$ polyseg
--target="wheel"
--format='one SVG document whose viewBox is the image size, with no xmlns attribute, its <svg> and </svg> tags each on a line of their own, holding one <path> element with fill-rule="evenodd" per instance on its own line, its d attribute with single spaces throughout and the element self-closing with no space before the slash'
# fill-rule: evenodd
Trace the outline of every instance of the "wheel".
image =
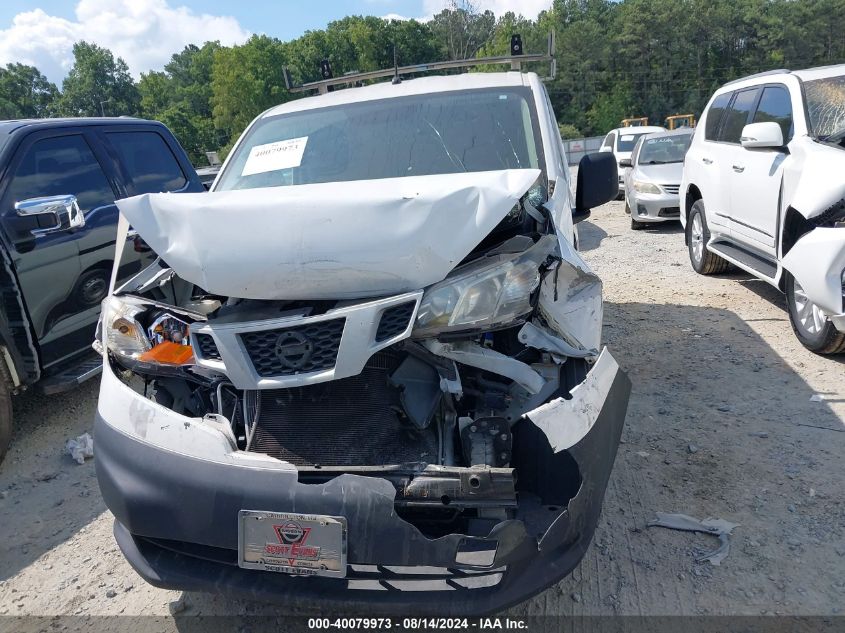
<svg viewBox="0 0 845 633">
<path fill-rule="evenodd" d="M 631 218 L 631 230 L 642 230 L 646 228 L 646 223 L 640 222 L 634 219 L 633 215 Z"/>
<path fill-rule="evenodd" d="M 11 395 L 7 387 L 4 383 L 0 383 L 0 462 L 1 464 L 11 442 L 12 428 L 12 410 Z"/>
<path fill-rule="evenodd" d="M 72 298 L 79 307 L 84 309 L 96 306 L 98 306 L 107 294 L 110 280 L 110 271 L 103 268 L 93 268 L 86 271 L 79 277 L 71 294 Z"/>
<path fill-rule="evenodd" d="M 820 354 L 835 354 L 845 352 L 845 333 L 839 332 L 826 316 L 823 310 L 809 299 L 801 285 L 789 273 L 785 272 L 785 285 L 788 309 L 792 328 L 799 341 L 810 351 Z"/>
<path fill-rule="evenodd" d="M 686 232 L 690 261 L 695 271 L 704 275 L 723 273 L 729 269 L 730 263 L 717 255 L 707 250 L 706 246 L 710 236 L 706 222 L 704 204 L 702 200 L 697 200 L 692 206 L 687 223 Z"/>
</svg>

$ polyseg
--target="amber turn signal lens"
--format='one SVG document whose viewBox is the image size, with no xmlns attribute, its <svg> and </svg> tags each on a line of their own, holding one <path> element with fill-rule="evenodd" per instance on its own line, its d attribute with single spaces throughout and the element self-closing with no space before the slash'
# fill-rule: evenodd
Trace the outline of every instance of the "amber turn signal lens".
<svg viewBox="0 0 845 633">
<path fill-rule="evenodd" d="M 164 341 L 151 349 L 143 353 L 139 358 L 140 361 L 172 365 L 183 365 L 189 363 L 193 358 L 192 346 L 178 344 L 170 341 Z"/>
</svg>

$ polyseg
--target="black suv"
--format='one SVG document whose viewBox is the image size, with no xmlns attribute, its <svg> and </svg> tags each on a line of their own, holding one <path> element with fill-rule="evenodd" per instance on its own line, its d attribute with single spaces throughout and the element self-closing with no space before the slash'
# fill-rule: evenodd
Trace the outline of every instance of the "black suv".
<svg viewBox="0 0 845 633">
<path fill-rule="evenodd" d="M 106 297 L 114 258 L 117 217 L 116 199 L 152 192 L 200 192 L 205 190 L 185 153 L 169 130 L 160 123 L 130 118 L 106 118 L 98 119 L 50 119 L 0 122 L 0 344 L 0 461 L 6 453 L 11 437 L 11 396 L 36 383 L 48 394 L 64 391 L 99 373 L 102 360 L 90 350 L 102 298 Z M 141 269 L 152 256 L 144 244 L 136 240 L 119 272 L 120 279 Z"/>
</svg>

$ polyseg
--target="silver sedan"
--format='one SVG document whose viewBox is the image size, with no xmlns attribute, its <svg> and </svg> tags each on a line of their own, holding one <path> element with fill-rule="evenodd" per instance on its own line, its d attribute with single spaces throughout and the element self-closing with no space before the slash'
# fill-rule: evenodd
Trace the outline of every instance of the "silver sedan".
<svg viewBox="0 0 845 633">
<path fill-rule="evenodd" d="M 632 153 L 629 164 L 623 160 L 622 165 L 629 168 L 625 176 L 625 191 L 626 213 L 631 214 L 631 228 L 635 230 L 642 229 L 649 223 L 680 219 L 679 188 L 682 175 L 684 157 L 692 139 L 693 131 L 688 128 L 674 131 L 650 134 L 639 139 Z"/>
</svg>

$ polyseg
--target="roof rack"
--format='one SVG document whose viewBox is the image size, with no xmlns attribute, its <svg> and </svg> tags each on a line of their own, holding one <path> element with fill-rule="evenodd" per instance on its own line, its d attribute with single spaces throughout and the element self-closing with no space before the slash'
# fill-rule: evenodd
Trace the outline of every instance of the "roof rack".
<svg viewBox="0 0 845 633">
<path fill-rule="evenodd" d="M 289 91 L 294 93 L 314 90 L 323 95 L 336 86 L 353 86 L 365 81 L 390 77 L 394 77 L 394 83 L 398 83 L 402 75 L 418 74 L 441 70 L 472 67 L 491 64 L 509 64 L 512 71 L 521 71 L 523 63 L 540 62 L 550 62 L 550 78 L 554 78 L 556 74 L 555 41 L 554 32 L 550 32 L 548 38 L 548 51 L 542 54 L 524 54 L 520 35 L 515 34 L 511 38 L 511 55 L 436 62 L 398 67 L 374 71 L 347 74 L 339 77 L 333 77 L 328 59 L 320 62 L 321 73 L 324 79 L 295 86 L 292 81 L 290 73 L 287 67 L 282 68 L 286 87 Z"/>
<path fill-rule="evenodd" d="M 767 76 L 779 74 L 790 74 L 792 71 L 788 69 L 775 69 L 750 75 L 726 82 L 723 86 L 727 86 L 750 79 L 754 79 Z"/>
</svg>

